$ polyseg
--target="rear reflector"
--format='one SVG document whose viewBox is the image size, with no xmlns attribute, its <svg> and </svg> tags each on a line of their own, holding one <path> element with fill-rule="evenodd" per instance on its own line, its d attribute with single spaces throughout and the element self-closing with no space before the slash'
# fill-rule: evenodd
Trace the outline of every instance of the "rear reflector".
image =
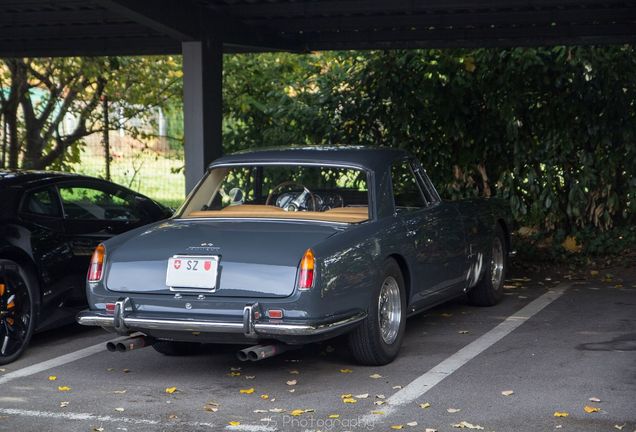
<svg viewBox="0 0 636 432">
<path fill-rule="evenodd" d="M 299 289 L 305 290 L 309 289 L 313 286 L 314 276 L 314 272 L 315 260 L 313 252 L 311 249 L 307 249 L 305 252 L 300 264 L 299 279 Z"/>
<path fill-rule="evenodd" d="M 267 312 L 267 316 L 272 319 L 282 319 L 283 317 L 283 311 L 281 310 L 268 310 Z"/>
<path fill-rule="evenodd" d="M 115 309 L 115 303 L 108 303 L 105 305 L 105 309 L 107 313 L 114 313 Z"/>
<path fill-rule="evenodd" d="M 89 282 L 96 282 L 102 279 L 104 258 L 105 252 L 105 248 L 103 244 L 99 244 L 96 248 L 91 258 L 90 264 L 87 277 Z"/>
</svg>

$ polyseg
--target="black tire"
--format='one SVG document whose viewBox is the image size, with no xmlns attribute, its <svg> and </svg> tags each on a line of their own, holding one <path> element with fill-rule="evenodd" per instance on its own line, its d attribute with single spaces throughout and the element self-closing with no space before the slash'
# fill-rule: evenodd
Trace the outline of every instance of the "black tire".
<svg viewBox="0 0 636 432">
<path fill-rule="evenodd" d="M 490 251 L 485 261 L 485 267 L 482 271 L 482 275 L 477 285 L 468 292 L 468 298 L 471 304 L 478 306 L 493 306 L 500 302 L 503 296 L 503 287 L 506 275 L 507 265 L 507 251 L 505 235 L 501 226 L 497 224 Z M 493 278 L 493 274 L 499 274 L 495 269 L 495 261 L 498 261 L 496 250 L 500 246 L 501 255 L 500 262 L 502 267 L 500 271 L 500 276 Z M 495 283 L 494 279 L 499 281 Z"/>
<path fill-rule="evenodd" d="M 397 357 L 403 338 L 406 322 L 406 295 L 404 279 L 399 266 L 394 259 L 387 259 L 383 266 L 382 277 L 373 291 L 372 300 L 369 306 L 367 317 L 350 333 L 348 338 L 349 346 L 353 356 L 358 363 L 365 365 L 384 365 L 389 363 Z M 389 344 L 382 336 L 379 313 L 379 299 L 383 286 L 391 278 L 398 284 L 400 303 L 399 324 L 395 338 Z"/>
<path fill-rule="evenodd" d="M 184 356 L 193 355 L 199 353 L 201 349 L 201 344 L 198 343 L 188 342 L 170 341 L 160 340 L 154 342 L 152 346 L 156 351 L 164 355 L 171 356 Z"/>
<path fill-rule="evenodd" d="M 39 304 L 39 298 L 37 294 L 37 290 L 25 269 L 16 262 L 5 259 L 0 259 L 0 365 L 11 363 L 20 357 L 26 349 L 34 332 L 37 308 Z"/>
</svg>

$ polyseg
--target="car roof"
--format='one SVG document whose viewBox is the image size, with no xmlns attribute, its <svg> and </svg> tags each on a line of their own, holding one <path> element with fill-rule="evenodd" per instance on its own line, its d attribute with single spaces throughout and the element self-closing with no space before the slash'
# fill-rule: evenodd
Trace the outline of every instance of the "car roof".
<svg viewBox="0 0 636 432">
<path fill-rule="evenodd" d="M 293 147 L 274 147 L 242 151 L 221 157 L 213 162 L 210 167 L 226 164 L 243 163 L 247 164 L 270 163 L 323 163 L 329 165 L 349 165 L 369 169 L 374 171 L 391 164 L 393 160 L 409 156 L 405 150 L 383 147 L 351 146 L 313 146 Z"/>
<path fill-rule="evenodd" d="M 70 180 L 77 179 L 93 179 L 90 177 L 71 173 L 67 173 L 52 171 L 20 170 L 4 170 L 0 169 L 0 185 L 7 186 L 21 186 L 26 187 L 35 186 L 40 183 L 44 183 L 53 180 L 66 179 Z"/>
</svg>

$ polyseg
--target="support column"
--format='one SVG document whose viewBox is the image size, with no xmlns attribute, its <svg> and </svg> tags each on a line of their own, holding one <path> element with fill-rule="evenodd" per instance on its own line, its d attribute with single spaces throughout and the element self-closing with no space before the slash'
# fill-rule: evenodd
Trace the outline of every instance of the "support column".
<svg viewBox="0 0 636 432">
<path fill-rule="evenodd" d="M 223 60 L 222 43 L 214 41 L 182 42 L 183 67 L 184 125 L 185 145 L 184 143 L 185 159 L 186 193 L 190 193 L 202 176 L 210 162 L 222 155 L 222 80 Z"/>
</svg>

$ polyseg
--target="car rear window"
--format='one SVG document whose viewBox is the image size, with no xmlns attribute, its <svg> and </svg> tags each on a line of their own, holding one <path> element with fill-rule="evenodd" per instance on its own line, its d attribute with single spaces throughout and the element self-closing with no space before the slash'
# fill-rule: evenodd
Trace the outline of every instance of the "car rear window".
<svg viewBox="0 0 636 432">
<path fill-rule="evenodd" d="M 258 218 L 279 219 L 302 219 L 352 223 L 362 222 L 369 218 L 369 197 L 367 173 L 361 169 L 333 166 L 282 165 L 239 165 L 213 168 L 207 175 L 201 186 L 190 199 L 182 212 L 182 217 Z"/>
</svg>

